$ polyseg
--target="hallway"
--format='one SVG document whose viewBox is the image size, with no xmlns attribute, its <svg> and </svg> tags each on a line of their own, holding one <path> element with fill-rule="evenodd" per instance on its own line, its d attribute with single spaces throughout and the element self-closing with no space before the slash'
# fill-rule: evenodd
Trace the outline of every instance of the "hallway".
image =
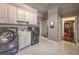
<svg viewBox="0 0 79 59">
<path fill-rule="evenodd" d="M 21 50 L 16 54 L 18 55 L 78 55 L 79 53 L 79 48 L 74 44 L 70 42 L 64 41 L 58 42 L 52 41 L 46 38 L 42 37 L 41 39 L 40 37 L 40 42 L 37 44 L 33 46 L 28 47 Z"/>
</svg>

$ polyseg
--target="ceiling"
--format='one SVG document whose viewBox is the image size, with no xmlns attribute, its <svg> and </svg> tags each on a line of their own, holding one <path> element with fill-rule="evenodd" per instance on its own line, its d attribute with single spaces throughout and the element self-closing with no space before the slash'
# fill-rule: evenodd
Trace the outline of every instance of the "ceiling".
<svg viewBox="0 0 79 59">
<path fill-rule="evenodd" d="M 79 12 L 77 12 L 79 8 L 79 4 L 77 3 L 24 3 L 32 7 L 37 10 L 37 11 L 43 15 L 47 15 L 48 11 L 48 9 L 53 8 L 53 6 L 57 5 L 58 6 L 59 14 L 64 17 L 71 16 L 73 16 L 77 14 Z"/>
<path fill-rule="evenodd" d="M 66 17 L 71 16 L 75 16 L 78 12 L 79 8 L 79 4 L 75 3 L 72 3 L 68 4 L 59 4 L 59 14 L 60 12 L 61 16 Z"/>
<path fill-rule="evenodd" d="M 47 13 L 48 9 L 48 3 L 25 3 L 28 5 L 32 7 L 38 11 L 38 12 L 42 14 L 42 15 Z"/>
</svg>

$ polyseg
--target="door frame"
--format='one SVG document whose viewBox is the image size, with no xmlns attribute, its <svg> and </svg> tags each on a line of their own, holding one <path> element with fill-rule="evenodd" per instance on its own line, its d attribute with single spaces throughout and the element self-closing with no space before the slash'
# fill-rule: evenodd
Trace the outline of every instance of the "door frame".
<svg viewBox="0 0 79 59">
<path fill-rule="evenodd" d="M 74 22 L 75 24 L 74 36 L 74 42 L 77 44 L 75 45 L 79 45 L 77 41 L 77 16 L 74 16 L 75 18 Z M 63 38 L 64 34 L 63 30 L 64 32 L 64 28 L 63 25 L 64 27 L 63 23 L 63 19 L 61 19 L 62 21 L 61 25 L 62 23 L 62 31 L 61 29 L 62 33 L 62 39 L 61 37 L 60 42 Z"/>
<path fill-rule="evenodd" d="M 77 31 L 78 33 L 77 26 L 78 28 L 77 23 L 78 17 L 76 15 L 75 20 L 75 38 L 76 44 L 79 48 L 79 43 L 77 41 L 78 38 L 76 37 L 78 36 Z"/>
</svg>

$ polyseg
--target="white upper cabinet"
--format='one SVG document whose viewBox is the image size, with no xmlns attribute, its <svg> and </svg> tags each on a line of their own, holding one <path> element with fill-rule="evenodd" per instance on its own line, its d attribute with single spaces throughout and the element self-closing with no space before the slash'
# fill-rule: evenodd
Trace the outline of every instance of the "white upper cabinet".
<svg viewBox="0 0 79 59">
<path fill-rule="evenodd" d="M 16 17 L 16 7 L 11 5 L 7 4 L 7 11 L 8 13 L 7 14 L 8 18 L 7 16 L 9 23 L 17 24 L 15 23 L 17 23 L 16 20 L 17 20 Z"/>
<path fill-rule="evenodd" d="M 8 23 L 7 16 L 7 4 L 2 4 L 4 3 L 0 4 L 0 23 Z"/>
<path fill-rule="evenodd" d="M 33 13 L 30 13 L 30 24 L 35 25 L 37 25 L 37 14 Z"/>
<path fill-rule="evenodd" d="M 33 14 L 33 19 L 32 17 L 33 21 L 33 24 L 36 25 L 37 25 L 37 14 Z"/>
<path fill-rule="evenodd" d="M 0 5 L 0 23 L 4 23 L 17 24 L 17 21 L 23 21 L 27 22 L 32 25 L 37 25 L 37 11 L 28 6 L 24 9 L 22 7 L 18 7 L 11 4 L 7 4 L 3 3 L 1 4 Z M 26 6 L 26 5 L 25 4 L 25 6 Z"/>
<path fill-rule="evenodd" d="M 28 23 L 29 21 L 29 12 L 27 11 L 25 11 L 25 19 Z"/>
<path fill-rule="evenodd" d="M 26 9 L 18 8 L 17 9 L 17 20 L 19 21 L 23 21 L 27 22 L 32 25 L 37 25 L 37 12 L 30 11 Z"/>
<path fill-rule="evenodd" d="M 16 22 L 16 7 L 8 4 L 2 4 L 4 3 L 0 4 L 0 23 L 10 23 L 13 24 L 11 23 L 15 24 Z"/>
<path fill-rule="evenodd" d="M 17 8 L 17 13 L 16 11 L 17 15 L 17 20 L 20 21 L 24 21 L 25 19 L 25 10 L 21 8 Z"/>
<path fill-rule="evenodd" d="M 26 11 L 25 14 L 25 19 L 28 23 L 29 21 L 29 24 L 36 25 L 37 23 L 37 14 L 36 14 L 32 12 Z"/>
<path fill-rule="evenodd" d="M 32 16 L 31 12 L 29 12 L 28 16 L 29 24 L 32 24 L 32 20 L 31 16 Z"/>
</svg>

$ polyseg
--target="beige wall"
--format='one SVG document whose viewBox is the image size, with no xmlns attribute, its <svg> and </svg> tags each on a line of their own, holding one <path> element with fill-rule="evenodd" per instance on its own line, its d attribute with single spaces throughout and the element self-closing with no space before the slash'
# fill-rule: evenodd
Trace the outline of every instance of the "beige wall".
<svg viewBox="0 0 79 59">
<path fill-rule="evenodd" d="M 58 38 L 58 10 L 57 6 L 53 6 L 55 7 L 52 7 L 52 9 L 48 10 L 48 38 L 55 41 L 59 41 Z M 50 22 L 53 21 L 54 23 L 54 28 L 50 28 Z"/>
</svg>

